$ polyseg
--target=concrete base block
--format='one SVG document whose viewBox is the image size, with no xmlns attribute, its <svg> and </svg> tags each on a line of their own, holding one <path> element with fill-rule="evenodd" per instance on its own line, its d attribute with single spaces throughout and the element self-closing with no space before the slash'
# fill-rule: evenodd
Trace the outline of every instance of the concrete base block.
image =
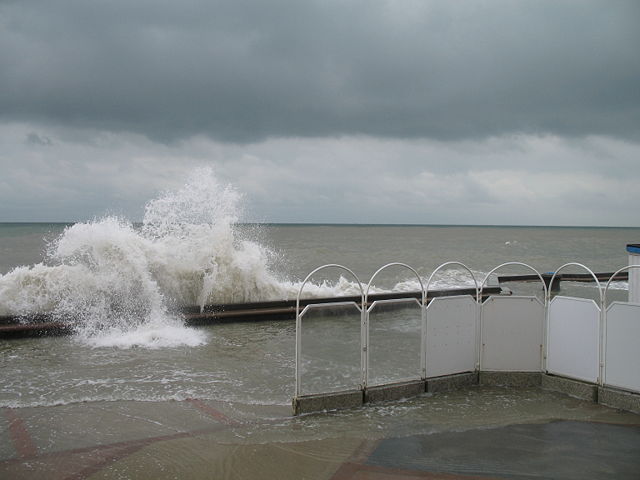
<svg viewBox="0 0 640 480">
<path fill-rule="evenodd" d="M 396 400 L 418 396 L 419 395 L 425 393 L 425 381 L 421 380 L 416 381 L 412 381 L 367 388 L 364 393 L 364 401 L 367 403 L 375 403 Z"/>
<path fill-rule="evenodd" d="M 557 376 L 532 372 L 507 372 L 486 371 L 478 373 L 471 372 L 432 378 L 425 380 L 411 381 L 372 387 L 365 390 L 354 390 L 323 394 L 307 395 L 293 399 L 293 415 L 331 410 L 347 409 L 361 406 L 365 403 L 376 403 L 414 397 L 426 392 L 433 393 L 458 390 L 477 385 L 517 387 L 541 387 L 542 389 L 560 392 L 582 400 L 597 402 L 603 405 L 640 414 L 640 393 L 633 393 L 608 387 L 599 387 L 593 384 Z"/>
<path fill-rule="evenodd" d="M 458 389 L 476 385 L 478 384 L 478 373 L 472 372 L 465 373 L 436 377 L 427 379 L 426 387 L 426 391 L 430 393 L 454 391 Z"/>
<path fill-rule="evenodd" d="M 305 413 L 317 412 L 321 411 L 343 409 L 358 407 L 363 404 L 363 393 L 360 389 L 341 392 L 312 395 L 306 395 L 293 399 L 293 409 L 294 415 L 299 415 Z"/>
<path fill-rule="evenodd" d="M 505 372 L 485 371 L 479 374 L 479 385 L 498 386 L 521 387 L 539 387 L 541 384 L 541 373 L 537 372 Z"/>
<path fill-rule="evenodd" d="M 629 411 L 640 414 L 640 394 L 628 392 L 607 387 L 598 387 L 598 403 L 611 407 Z"/>
<path fill-rule="evenodd" d="M 543 389 L 560 392 L 579 399 L 595 402 L 598 400 L 598 389 L 597 385 L 592 384 L 566 378 L 546 374 L 542 374 L 541 379 L 541 385 Z"/>
</svg>

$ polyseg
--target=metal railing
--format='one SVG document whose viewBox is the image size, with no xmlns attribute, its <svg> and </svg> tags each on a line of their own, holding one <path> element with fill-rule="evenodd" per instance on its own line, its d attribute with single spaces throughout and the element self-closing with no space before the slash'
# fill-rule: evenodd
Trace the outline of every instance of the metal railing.
<svg viewBox="0 0 640 480">
<path fill-rule="evenodd" d="M 311 309 L 353 306 L 360 314 L 360 387 L 363 391 L 372 386 L 370 376 L 370 315 L 377 306 L 388 305 L 417 305 L 420 309 L 420 379 L 425 380 L 427 376 L 427 362 L 429 314 L 427 308 L 430 301 L 429 293 L 436 274 L 445 269 L 457 267 L 469 274 L 475 286 L 475 302 L 474 321 L 467 324 L 475 324 L 475 371 L 483 370 L 482 357 L 482 346 L 485 341 L 483 330 L 484 316 L 483 290 L 487 287 L 490 278 L 496 271 L 506 267 L 521 267 L 531 270 L 540 281 L 543 290 L 542 305 L 542 331 L 540 341 L 540 362 L 539 371 L 547 372 L 547 363 L 551 333 L 549 327 L 549 308 L 551 301 L 551 285 L 561 270 L 570 267 L 578 267 L 586 270 L 592 275 L 597 287 L 600 312 L 598 323 L 598 384 L 603 386 L 605 379 L 606 329 L 606 295 L 612 281 L 621 272 L 635 268 L 640 268 L 640 265 L 632 265 L 620 268 L 609 279 L 604 289 L 593 271 L 584 265 L 577 263 L 568 263 L 559 267 L 551 277 L 551 282 L 546 283 L 541 273 L 531 266 L 521 262 L 506 262 L 496 267 L 486 274 L 482 282 L 478 283 L 476 276 L 470 268 L 460 262 L 453 261 L 444 263 L 436 268 L 425 283 L 416 269 L 409 265 L 397 262 L 387 264 L 379 268 L 366 284 L 366 288 L 353 271 L 345 266 L 334 264 L 324 265 L 313 270 L 302 282 L 296 300 L 295 398 L 301 397 L 301 366 L 303 317 Z M 313 275 L 324 269 L 335 268 L 347 273 L 354 279 L 360 293 L 360 301 L 324 303 L 309 303 L 300 311 L 300 301 L 305 287 Z M 411 296 L 380 300 L 376 300 L 369 304 L 370 291 L 379 275 L 393 266 L 409 270 L 420 286 L 420 299 Z M 516 298 L 536 298 L 534 297 L 512 297 Z"/>
</svg>

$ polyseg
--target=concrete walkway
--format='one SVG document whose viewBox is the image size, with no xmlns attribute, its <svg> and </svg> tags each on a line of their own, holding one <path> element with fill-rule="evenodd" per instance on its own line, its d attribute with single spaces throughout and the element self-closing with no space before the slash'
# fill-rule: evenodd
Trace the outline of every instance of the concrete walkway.
<svg viewBox="0 0 640 480">
<path fill-rule="evenodd" d="M 535 388 L 513 389 L 494 387 L 474 387 L 467 390 L 422 396 L 411 400 L 367 406 L 353 410 L 292 417 L 290 407 L 230 404 L 206 400 L 158 402 L 99 402 L 3 410 L 0 419 L 0 478 L 95 479 L 192 479 L 356 479 L 360 480 L 486 478 L 542 479 L 640 479 L 640 416 Z"/>
</svg>

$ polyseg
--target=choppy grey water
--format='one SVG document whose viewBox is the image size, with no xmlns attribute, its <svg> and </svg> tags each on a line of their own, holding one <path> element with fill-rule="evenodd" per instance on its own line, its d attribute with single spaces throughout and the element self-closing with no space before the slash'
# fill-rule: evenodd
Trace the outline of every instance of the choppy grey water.
<svg viewBox="0 0 640 480">
<path fill-rule="evenodd" d="M 474 270 L 485 272 L 502 263 L 509 261 L 525 262 L 542 272 L 554 270 L 564 263 L 573 262 L 583 263 L 595 271 L 612 271 L 627 264 L 626 245 L 640 239 L 640 228 L 571 228 L 547 227 L 455 226 L 362 226 L 344 225 L 336 226 L 274 225 L 264 227 L 264 234 L 269 245 L 284 254 L 284 271 L 300 276 L 322 263 L 340 263 L 351 267 L 359 275 L 366 279 L 381 265 L 391 262 L 403 262 L 413 266 L 420 272 L 430 272 L 445 261 L 460 261 Z"/>
<path fill-rule="evenodd" d="M 639 242 L 640 228 L 521 227 L 485 226 L 408 226 L 348 225 L 290 225 L 238 226 L 244 235 L 257 240 L 277 254 L 271 267 L 283 277 L 302 278 L 315 267 L 328 263 L 338 263 L 350 267 L 365 280 L 381 265 L 391 262 L 403 262 L 411 265 L 420 271 L 429 272 L 445 261 L 457 260 L 479 271 L 487 271 L 501 263 L 509 261 L 520 261 L 531 265 L 540 271 L 550 271 L 567 262 L 580 262 L 596 271 L 611 271 L 627 263 L 626 244 Z M 4 274 L 19 265 L 31 265 L 42 261 L 48 244 L 59 236 L 67 225 L 40 223 L 36 224 L 0 223 L 0 274 Z"/>
<path fill-rule="evenodd" d="M 46 288 L 56 289 L 56 282 L 65 282 L 66 293 L 75 291 L 74 281 L 87 288 L 85 302 L 115 288 L 113 282 L 124 282 L 124 290 L 141 296 L 129 312 L 120 302 L 116 312 L 112 297 L 101 300 L 98 314 L 95 303 L 78 314 L 95 313 L 99 324 L 89 334 L 58 338 L 0 341 L 0 368 L 4 376 L 0 392 L 0 406 L 50 405 L 73 402 L 129 399 L 147 401 L 197 397 L 250 403 L 287 404 L 293 392 L 294 323 L 287 321 L 213 326 L 195 329 L 163 324 L 140 305 L 149 293 L 143 282 L 148 280 L 160 290 L 151 300 L 177 304 L 200 298 L 202 292 L 186 292 L 176 285 L 182 278 L 191 289 L 209 279 L 216 285 L 234 277 L 225 287 L 207 289 L 208 300 L 231 295 L 231 300 L 283 297 L 292 298 L 305 275 L 315 267 L 332 262 L 349 267 L 365 283 L 378 267 L 394 261 L 412 265 L 425 280 L 437 266 L 447 261 L 461 261 L 480 277 L 505 261 L 525 262 L 541 272 L 551 271 L 568 262 L 579 262 L 598 272 L 611 272 L 627 264 L 626 244 L 640 241 L 640 228 L 471 227 L 461 226 L 249 225 L 231 226 L 229 232 L 212 231 L 163 236 L 153 235 L 138 239 L 139 227 L 97 221 L 85 228 L 69 232 L 69 226 L 57 224 L 0 224 L 0 310 L 11 294 L 38 285 L 33 294 L 47 296 Z M 218 264 L 203 272 L 175 271 L 206 256 L 202 246 L 225 250 L 216 257 Z M 407 288 L 417 286 L 408 270 L 396 269 L 377 283 L 380 288 L 392 288 L 409 281 Z M 323 290 L 322 279 L 314 280 L 317 293 L 352 293 L 354 284 L 335 284 L 339 272 L 333 272 Z M 438 286 L 454 287 L 469 281 L 465 272 L 459 269 L 439 279 Z M 589 297 L 594 295 L 594 285 L 566 285 L 569 294 Z M 61 297 L 59 291 L 50 303 L 42 302 L 38 308 L 54 308 Z M 506 269 L 504 273 L 530 273 L 520 267 Z M 526 285 L 525 292 L 540 292 L 539 286 Z M 324 333 L 342 327 L 325 324 Z M 178 255 L 180 240 L 189 245 Z M 100 275 L 108 276 L 110 283 L 100 284 Z M 624 295 L 624 285 L 618 285 L 618 295 Z M 16 275 L 16 267 L 24 265 L 21 275 Z M 137 263 L 139 256 L 147 258 L 146 263 Z M 127 278 L 118 276 L 119 271 L 127 271 Z M 30 299 L 21 298 L 23 309 Z M 39 269 L 31 266 L 44 262 Z M 86 253 L 100 250 L 100 255 Z M 135 322 L 130 329 L 125 322 Z"/>
</svg>

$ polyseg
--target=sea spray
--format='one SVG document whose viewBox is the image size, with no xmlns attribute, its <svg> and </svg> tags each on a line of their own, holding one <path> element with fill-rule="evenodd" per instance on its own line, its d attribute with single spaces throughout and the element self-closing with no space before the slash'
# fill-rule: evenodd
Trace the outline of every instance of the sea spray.
<svg viewBox="0 0 640 480">
<path fill-rule="evenodd" d="M 234 225 L 238 218 L 240 196 L 231 186 L 222 186 L 209 169 L 201 169 L 193 173 L 182 188 L 164 194 L 147 204 L 142 225 L 137 227 L 125 219 L 108 217 L 67 227 L 58 239 L 48 246 L 45 262 L 29 267 L 18 267 L 0 278 L 0 315 L 31 316 L 45 313 L 56 319 L 72 324 L 79 336 L 95 344 L 162 346 L 185 343 L 190 345 L 199 343 L 196 332 L 183 327 L 177 309 L 182 306 L 282 298 L 286 298 L 294 287 L 291 283 L 278 281 L 269 271 L 268 252 L 262 245 L 241 238 L 235 233 Z M 167 338 L 177 335 L 182 338 Z"/>
<path fill-rule="evenodd" d="M 135 225 L 128 220 L 111 216 L 67 227 L 59 237 L 49 244 L 44 261 L 29 267 L 21 266 L 0 277 L 0 315 L 22 316 L 26 320 L 42 313 L 73 326 L 79 339 L 92 345 L 125 347 L 136 345 L 151 347 L 201 344 L 205 339 L 202 333 L 185 327 L 179 312 L 180 307 L 284 299 L 295 299 L 301 284 L 298 279 L 285 280 L 273 274 L 273 259 L 278 257 L 261 243 L 246 238 L 236 225 L 240 218 L 241 195 L 232 186 L 220 184 L 210 168 L 193 171 L 182 188 L 166 192 L 147 203 L 142 225 Z M 334 282 L 307 283 L 303 295 L 310 297 L 327 297 L 360 294 L 358 285 L 341 276 Z M 415 280 L 397 283 L 394 290 L 419 290 L 421 285 Z M 469 283 L 470 278 L 448 278 L 454 271 L 446 271 L 444 284 Z M 441 287 L 442 277 L 435 283 Z M 381 291 L 373 286 L 371 292 Z"/>
</svg>

